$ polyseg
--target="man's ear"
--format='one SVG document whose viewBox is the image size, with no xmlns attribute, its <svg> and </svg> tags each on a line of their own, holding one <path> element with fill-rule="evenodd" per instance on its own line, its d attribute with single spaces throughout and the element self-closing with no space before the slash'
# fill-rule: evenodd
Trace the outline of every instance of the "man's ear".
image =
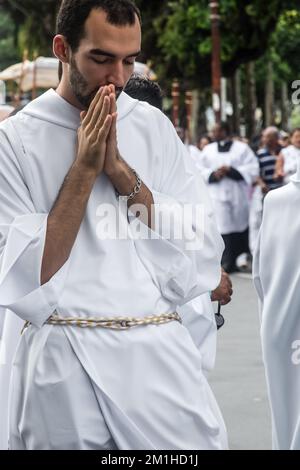
<svg viewBox="0 0 300 470">
<path fill-rule="evenodd" d="M 56 35 L 53 40 L 53 52 L 56 57 L 63 63 L 69 63 L 69 46 L 64 36 L 62 35 Z"/>
</svg>

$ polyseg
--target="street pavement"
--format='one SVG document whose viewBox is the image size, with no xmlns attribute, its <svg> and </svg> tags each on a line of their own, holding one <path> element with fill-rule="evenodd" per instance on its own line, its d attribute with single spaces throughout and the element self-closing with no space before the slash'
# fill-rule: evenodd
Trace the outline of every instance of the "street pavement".
<svg viewBox="0 0 300 470">
<path fill-rule="evenodd" d="M 232 302 L 228 306 L 221 308 L 225 318 L 225 325 L 218 331 L 218 345 L 216 366 L 214 372 L 209 376 L 209 380 L 223 414 L 229 437 L 229 445 L 232 450 L 260 449 L 265 450 L 271 449 L 271 423 L 262 358 L 259 333 L 259 320 L 257 299 L 250 274 L 232 274 L 232 278 L 234 293 Z"/>
</svg>

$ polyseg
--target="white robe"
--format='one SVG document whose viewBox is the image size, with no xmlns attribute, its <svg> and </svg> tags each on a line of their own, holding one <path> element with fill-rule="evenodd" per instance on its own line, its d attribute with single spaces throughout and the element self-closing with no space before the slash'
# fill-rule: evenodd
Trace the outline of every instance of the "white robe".
<svg viewBox="0 0 300 470">
<path fill-rule="evenodd" d="M 188 330 L 192 338 L 200 353 L 201 363 L 203 373 L 208 376 L 209 372 L 214 368 L 216 355 L 217 331 L 213 306 L 208 293 L 200 296 L 177 308 L 177 311 L 180 315 L 184 325 Z M 24 323 L 20 318 L 8 311 L 5 319 L 3 335 L 4 340 L 0 345 L 0 450 L 7 450 L 9 437 L 8 424 L 9 390 L 9 385 L 13 361 Z"/>
<path fill-rule="evenodd" d="M 216 216 L 219 231 L 224 235 L 239 232 L 244 232 L 247 228 L 249 224 L 249 202 L 250 188 L 252 184 L 259 175 L 259 166 L 257 158 L 248 145 L 242 142 L 234 141 L 229 152 L 218 152 L 218 143 L 211 143 L 204 148 L 199 164 L 204 178 L 207 183 L 211 174 L 222 166 L 230 166 L 237 170 L 243 177 L 243 181 L 235 181 L 229 178 L 225 177 L 218 183 L 209 184 L 209 190 L 212 200 Z"/>
<path fill-rule="evenodd" d="M 102 423 L 103 435 L 99 436 L 98 446 L 110 435 L 119 449 L 202 448 L 218 449 L 226 447 L 226 434 L 222 418 L 201 367 L 201 356 L 186 328 L 175 322 L 158 327 L 152 326 L 120 332 L 96 329 L 90 330 L 68 327 L 42 326 L 55 309 L 62 315 L 89 316 L 143 316 L 169 312 L 217 286 L 220 278 L 220 262 L 223 246 L 210 209 L 205 206 L 203 247 L 199 250 L 186 250 L 186 240 L 166 239 L 158 232 L 155 239 L 137 239 L 132 236 L 137 221 L 120 220 L 129 230 L 129 240 L 98 240 L 99 204 L 106 203 L 117 206 L 114 189 L 105 175 L 101 175 L 94 186 L 78 236 L 69 259 L 47 284 L 40 286 L 40 274 L 48 214 L 74 158 L 80 112 L 50 90 L 0 127 L 0 309 L 9 309 L 32 324 L 22 335 L 15 360 L 11 392 L 11 442 L 13 448 L 95 448 L 88 431 L 82 428 L 89 416 L 96 417 L 89 429 Z M 164 219 L 166 226 L 174 202 L 200 204 L 203 190 L 189 165 L 184 148 L 169 121 L 158 110 L 122 94 L 118 101 L 118 143 L 122 155 L 139 173 L 152 192 L 156 204 L 164 203 Z M 85 398 L 90 394 L 83 409 L 79 391 Z M 69 432 L 64 426 L 72 422 L 74 426 Z M 153 233 L 144 225 L 144 234 Z M 45 426 L 41 429 L 41 413 Z M 53 396 L 53 384 L 57 385 Z"/>
<path fill-rule="evenodd" d="M 20 339 L 21 332 L 25 322 L 11 312 L 7 312 L 3 318 L 5 318 L 3 330 L 3 337 L 0 346 L 0 450 L 7 450 L 8 446 L 8 438 L 9 434 L 8 429 L 8 418 L 9 396 L 9 386 L 13 361 L 16 351 L 17 345 Z"/>
<path fill-rule="evenodd" d="M 292 145 L 287 146 L 289 147 L 283 148 L 281 152 L 284 158 L 284 175 L 285 173 L 284 181 L 285 183 L 289 183 L 291 179 L 291 175 L 292 177 L 297 171 L 297 166 L 298 162 L 300 159 L 300 149 Z"/>
<path fill-rule="evenodd" d="M 299 248 L 300 228 L 299 208 L 300 204 L 300 167 L 297 176 L 292 177 L 292 181 L 288 185 L 270 192 L 265 198 L 262 224 L 254 256 L 254 282 L 260 300 L 261 322 L 261 334 L 263 354 L 272 418 L 273 449 L 282 449 L 300 450 L 300 367 L 299 363 L 300 329 L 300 252 Z"/>
</svg>

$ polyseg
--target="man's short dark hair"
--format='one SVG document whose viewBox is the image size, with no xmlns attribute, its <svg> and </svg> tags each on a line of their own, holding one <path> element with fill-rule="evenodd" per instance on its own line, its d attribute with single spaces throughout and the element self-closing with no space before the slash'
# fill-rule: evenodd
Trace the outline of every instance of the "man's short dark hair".
<svg viewBox="0 0 300 470">
<path fill-rule="evenodd" d="M 137 16 L 141 24 L 141 16 L 139 10 L 132 0 L 63 0 L 58 14 L 56 26 L 56 33 L 63 35 L 66 39 L 73 52 L 76 52 L 79 46 L 80 42 L 85 36 L 85 23 L 93 9 L 101 9 L 107 13 L 107 20 L 111 25 L 119 26 L 134 25 Z"/>
<path fill-rule="evenodd" d="M 162 104 L 163 96 L 162 91 L 158 83 L 154 82 L 147 78 L 138 74 L 133 74 L 133 75 L 127 84 L 124 90 L 128 95 L 140 101 L 145 101 L 161 110 L 162 110 Z"/>
<path fill-rule="evenodd" d="M 225 121 L 222 121 L 220 124 L 220 129 L 224 131 L 228 137 L 229 136 L 233 133 L 232 132 L 231 127 L 229 123 Z"/>
</svg>

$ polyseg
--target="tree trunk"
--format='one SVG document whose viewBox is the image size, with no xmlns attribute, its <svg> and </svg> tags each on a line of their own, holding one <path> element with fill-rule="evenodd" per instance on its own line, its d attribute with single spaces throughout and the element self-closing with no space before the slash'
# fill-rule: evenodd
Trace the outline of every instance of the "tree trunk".
<svg viewBox="0 0 300 470">
<path fill-rule="evenodd" d="M 193 90 L 192 93 L 193 98 L 192 111 L 192 123 L 191 130 L 192 142 L 197 142 L 198 136 L 198 118 L 200 103 L 199 91 L 197 90 Z"/>
<path fill-rule="evenodd" d="M 274 86 L 273 69 L 273 65 L 271 60 L 269 58 L 267 66 L 267 73 L 265 89 L 265 114 L 264 119 L 265 127 L 273 125 L 274 121 Z"/>
<path fill-rule="evenodd" d="M 255 62 L 250 62 L 245 65 L 246 77 L 246 108 L 245 113 L 246 133 L 247 137 L 251 139 L 256 133 L 256 120 L 255 118 L 257 106 L 256 86 L 255 67 Z"/>
<path fill-rule="evenodd" d="M 281 103 L 282 117 L 281 128 L 287 131 L 288 129 L 288 117 L 289 111 L 288 92 L 288 87 L 286 82 L 283 82 L 281 86 Z"/>
<path fill-rule="evenodd" d="M 238 135 L 240 134 L 241 116 L 241 109 L 242 105 L 241 100 L 241 88 L 240 71 L 239 68 L 231 78 L 230 80 L 231 96 L 231 100 L 233 108 L 232 124 L 233 132 Z"/>
</svg>

